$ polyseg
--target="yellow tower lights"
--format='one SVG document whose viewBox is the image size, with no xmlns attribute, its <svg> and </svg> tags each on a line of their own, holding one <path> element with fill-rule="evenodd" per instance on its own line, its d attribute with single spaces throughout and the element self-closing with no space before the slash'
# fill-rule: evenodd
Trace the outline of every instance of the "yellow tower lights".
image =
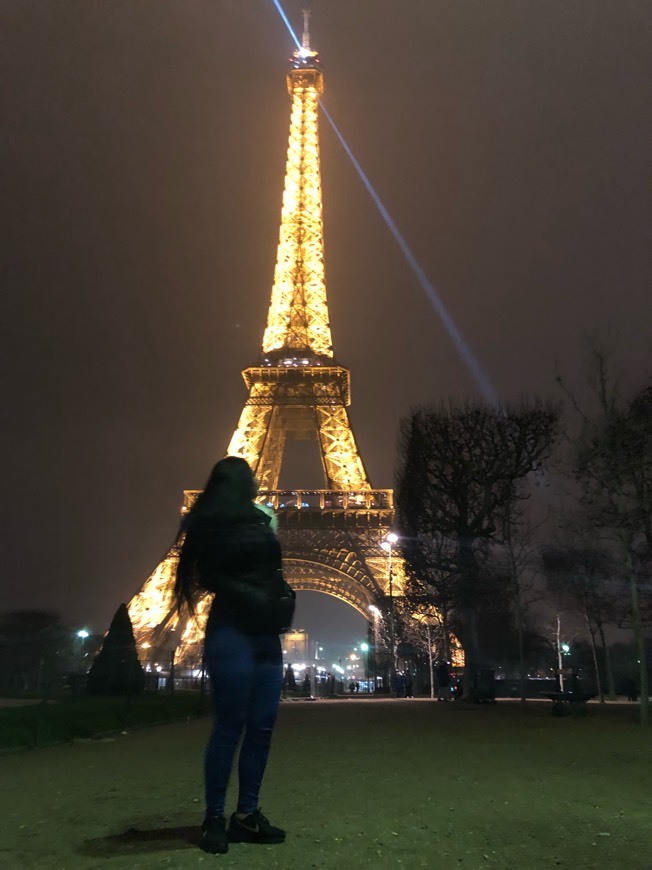
<svg viewBox="0 0 652 870">
<path fill-rule="evenodd" d="M 332 341 L 328 315 L 324 263 L 322 200 L 318 127 L 318 113 L 319 97 L 323 90 L 323 74 L 317 66 L 317 54 L 305 46 L 295 53 L 294 68 L 287 73 L 288 89 L 292 97 L 292 107 L 279 241 L 270 308 L 262 346 L 263 354 L 287 350 L 329 358 L 333 357 Z"/>
</svg>

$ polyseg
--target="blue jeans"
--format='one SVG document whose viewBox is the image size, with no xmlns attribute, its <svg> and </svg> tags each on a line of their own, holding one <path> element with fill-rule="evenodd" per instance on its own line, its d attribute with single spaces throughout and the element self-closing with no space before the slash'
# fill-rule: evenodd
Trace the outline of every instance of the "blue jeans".
<svg viewBox="0 0 652 870">
<path fill-rule="evenodd" d="M 207 815 L 224 814 L 226 791 L 238 742 L 244 732 L 238 765 L 239 789 L 237 812 L 250 813 L 258 809 L 260 789 L 269 754 L 272 733 L 277 714 L 282 683 L 282 658 L 280 638 L 276 635 L 251 636 L 230 625 L 218 624 L 208 627 L 205 646 L 206 665 L 210 676 L 214 709 L 214 727 L 205 752 L 205 788 Z"/>
</svg>

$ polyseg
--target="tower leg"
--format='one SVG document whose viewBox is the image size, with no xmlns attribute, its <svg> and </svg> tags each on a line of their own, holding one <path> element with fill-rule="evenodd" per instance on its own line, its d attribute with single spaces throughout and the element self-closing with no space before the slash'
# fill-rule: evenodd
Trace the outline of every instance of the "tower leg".
<svg viewBox="0 0 652 870">
<path fill-rule="evenodd" d="M 348 490 L 365 490 L 371 488 L 365 469 L 358 451 L 346 408 L 342 404 L 329 406 L 316 406 L 318 434 L 323 464 L 327 474 L 328 486 L 335 489 Z"/>
<path fill-rule="evenodd" d="M 237 427 L 227 449 L 227 455 L 241 456 L 248 462 L 258 480 L 260 489 L 276 489 L 279 477 L 285 437 L 283 429 L 278 423 L 278 408 L 270 405 L 253 405 L 245 404 Z"/>
</svg>

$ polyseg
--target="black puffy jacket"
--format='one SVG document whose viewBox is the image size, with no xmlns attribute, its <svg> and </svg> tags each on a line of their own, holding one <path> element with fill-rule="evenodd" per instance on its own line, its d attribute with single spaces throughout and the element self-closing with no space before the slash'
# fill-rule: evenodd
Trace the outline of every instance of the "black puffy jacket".
<svg viewBox="0 0 652 870">
<path fill-rule="evenodd" d="M 289 629 L 294 607 L 295 594 L 283 579 L 281 547 L 270 525 L 270 517 L 262 511 L 252 506 L 252 512 L 227 524 L 209 516 L 196 518 L 189 526 L 180 557 L 192 569 L 200 587 L 215 593 L 208 624 L 228 623 L 250 634 L 278 634 Z"/>
</svg>

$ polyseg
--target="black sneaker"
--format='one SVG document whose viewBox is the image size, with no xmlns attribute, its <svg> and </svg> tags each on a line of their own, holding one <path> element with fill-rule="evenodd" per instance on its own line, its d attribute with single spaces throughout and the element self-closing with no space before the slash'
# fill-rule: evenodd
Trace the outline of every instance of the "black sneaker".
<svg viewBox="0 0 652 870">
<path fill-rule="evenodd" d="M 284 843 L 286 834 L 284 830 L 270 824 L 268 819 L 258 810 L 240 819 L 234 812 L 231 816 L 228 832 L 228 837 L 231 842 L 241 842 L 263 844 L 275 844 Z"/>
<path fill-rule="evenodd" d="M 211 854 L 228 853 L 228 839 L 226 831 L 226 818 L 222 815 L 216 815 L 205 818 L 202 824 L 202 835 L 198 846 L 204 851 Z"/>
</svg>

